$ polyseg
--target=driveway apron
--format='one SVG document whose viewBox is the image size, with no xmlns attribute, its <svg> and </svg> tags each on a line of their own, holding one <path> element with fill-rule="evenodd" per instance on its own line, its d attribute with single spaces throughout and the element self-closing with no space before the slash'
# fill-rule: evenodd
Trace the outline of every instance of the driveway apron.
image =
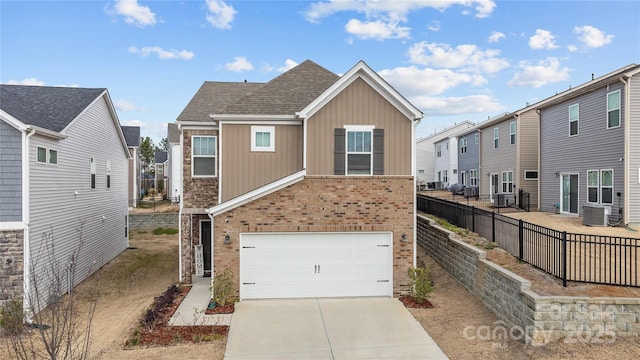
<svg viewBox="0 0 640 360">
<path fill-rule="evenodd" d="M 225 355 L 225 360 L 257 359 L 447 359 L 445 354 L 398 299 L 392 298 L 352 298 L 338 299 L 325 299 L 245 300 L 236 304 L 235 311 L 232 318 Z"/>
</svg>

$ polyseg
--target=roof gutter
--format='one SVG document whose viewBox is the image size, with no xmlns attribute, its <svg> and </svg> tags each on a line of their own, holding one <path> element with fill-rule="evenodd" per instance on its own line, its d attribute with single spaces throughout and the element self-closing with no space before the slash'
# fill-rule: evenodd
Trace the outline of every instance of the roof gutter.
<svg viewBox="0 0 640 360">
<path fill-rule="evenodd" d="M 29 137 L 33 135 L 34 133 L 55 139 L 59 140 L 66 139 L 68 136 L 61 134 L 61 133 L 50 130 L 40 127 L 33 125 L 29 125 L 25 128 L 33 132 L 29 135 Z"/>
</svg>

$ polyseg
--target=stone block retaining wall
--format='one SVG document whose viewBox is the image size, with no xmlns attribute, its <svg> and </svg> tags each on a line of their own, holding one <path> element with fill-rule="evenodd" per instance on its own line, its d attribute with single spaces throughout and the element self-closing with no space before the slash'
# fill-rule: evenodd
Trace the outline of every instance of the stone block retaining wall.
<svg viewBox="0 0 640 360">
<path fill-rule="evenodd" d="M 427 253 L 466 288 L 481 300 L 499 319 L 488 334 L 496 337 L 503 336 L 520 339 L 528 344 L 536 346 L 560 339 L 571 342 L 600 343 L 613 342 L 619 336 L 640 336 L 640 298 L 542 296 L 531 291 L 531 282 L 487 260 L 486 252 L 458 239 L 455 234 L 437 226 L 432 220 L 417 214 L 417 242 L 426 249 Z M 465 328 L 463 336 L 471 334 Z M 501 340 L 499 337 L 491 340 Z"/>
<path fill-rule="evenodd" d="M 169 228 L 178 229 L 178 213 L 145 213 L 141 214 L 129 214 L 129 230 L 153 229 L 161 227 L 165 228 Z"/>
</svg>

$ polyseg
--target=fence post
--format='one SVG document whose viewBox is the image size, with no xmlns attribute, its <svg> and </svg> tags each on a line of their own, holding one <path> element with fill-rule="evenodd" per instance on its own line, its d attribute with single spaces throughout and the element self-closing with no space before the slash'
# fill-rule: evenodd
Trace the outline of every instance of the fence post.
<svg viewBox="0 0 640 360">
<path fill-rule="evenodd" d="M 472 232 L 475 232 L 475 207 L 473 206 L 471 207 L 472 213 Z"/>
<path fill-rule="evenodd" d="M 521 218 L 519 221 L 519 260 L 523 261 L 523 237 L 524 233 L 523 228 L 523 221 Z"/>
<path fill-rule="evenodd" d="M 562 252 L 563 262 L 562 273 L 563 287 L 566 287 L 567 279 L 566 270 L 567 272 L 567 251 L 566 246 L 567 236 L 567 232 L 563 230 L 562 237 Z"/>
<path fill-rule="evenodd" d="M 496 242 L 495 235 L 495 212 L 492 212 L 492 242 Z"/>
</svg>

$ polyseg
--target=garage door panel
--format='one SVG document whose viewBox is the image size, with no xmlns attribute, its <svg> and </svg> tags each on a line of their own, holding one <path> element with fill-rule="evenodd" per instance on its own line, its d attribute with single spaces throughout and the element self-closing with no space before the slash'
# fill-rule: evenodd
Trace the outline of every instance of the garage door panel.
<svg viewBox="0 0 640 360">
<path fill-rule="evenodd" d="M 392 264 L 391 233 L 252 233 L 240 235 L 241 248 L 240 295 L 242 299 L 258 298 L 365 296 L 392 296 Z"/>
</svg>

